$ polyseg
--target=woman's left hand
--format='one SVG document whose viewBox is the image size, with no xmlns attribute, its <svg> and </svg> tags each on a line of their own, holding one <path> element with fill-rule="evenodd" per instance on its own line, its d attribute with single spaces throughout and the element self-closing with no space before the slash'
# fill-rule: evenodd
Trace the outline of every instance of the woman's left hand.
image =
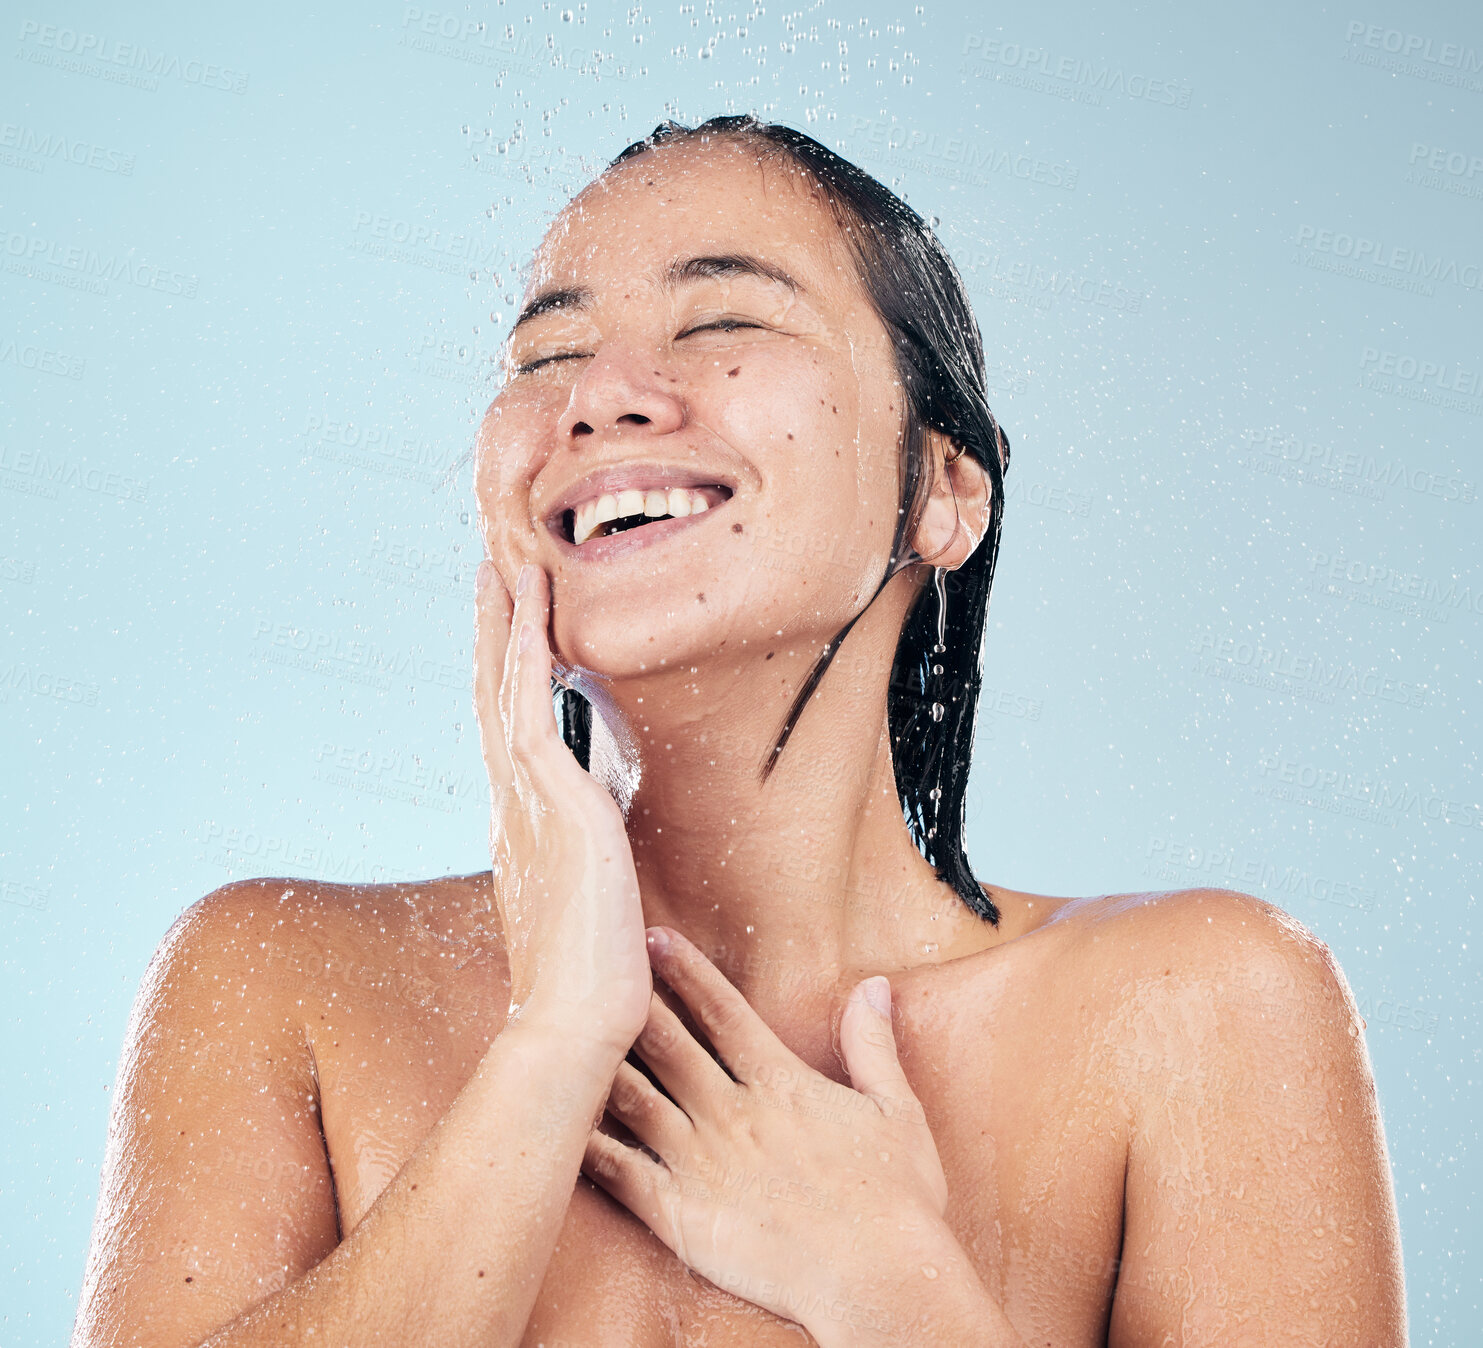
<svg viewBox="0 0 1483 1348">
<path fill-rule="evenodd" d="M 948 1189 L 935 1143 L 897 1057 L 886 978 L 866 979 L 853 989 L 840 1026 L 842 1052 L 853 1089 L 814 1071 L 784 1045 L 729 981 L 691 942 L 670 928 L 649 928 L 653 970 L 683 1001 L 722 1059 L 719 1064 L 656 993 L 635 1050 L 672 1098 L 667 1098 L 630 1062 L 619 1066 L 607 1109 L 659 1158 L 594 1129 L 583 1164 L 584 1173 L 637 1216 L 687 1265 L 727 1291 L 810 1328 L 820 1316 L 836 1318 L 841 1300 L 857 1315 L 871 1312 L 857 1301 L 875 1273 L 952 1241 L 944 1219 Z M 878 1011 L 866 998 L 873 990 L 885 1005 Z"/>
</svg>

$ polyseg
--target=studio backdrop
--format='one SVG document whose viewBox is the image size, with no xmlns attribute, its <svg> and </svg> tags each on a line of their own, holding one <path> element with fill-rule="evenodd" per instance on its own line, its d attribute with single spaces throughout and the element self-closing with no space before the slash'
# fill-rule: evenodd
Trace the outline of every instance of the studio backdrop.
<svg viewBox="0 0 1483 1348">
<path fill-rule="evenodd" d="M 121 5 L 7 4 L 0 48 L 0 923 L 4 942 L 0 1338 L 15 1347 L 64 1343 L 77 1305 L 125 1022 L 150 955 L 182 909 L 234 877 L 287 876 L 369 884 L 487 868 L 488 793 L 470 695 L 476 530 L 469 455 L 534 246 L 557 207 L 610 157 L 662 121 L 747 111 L 800 128 L 881 178 L 933 223 L 964 277 L 984 337 L 992 405 L 1013 444 L 967 813 L 969 858 L 983 881 L 1058 895 L 1224 886 L 1277 903 L 1333 947 L 1366 1020 L 1402 1222 L 1413 1343 L 1468 1342 L 1479 1317 L 1478 1009 L 1483 967 L 1473 926 L 1483 843 L 1478 649 L 1483 630 L 1483 17 L 1475 4 L 1084 4 L 662 3 Z"/>
</svg>

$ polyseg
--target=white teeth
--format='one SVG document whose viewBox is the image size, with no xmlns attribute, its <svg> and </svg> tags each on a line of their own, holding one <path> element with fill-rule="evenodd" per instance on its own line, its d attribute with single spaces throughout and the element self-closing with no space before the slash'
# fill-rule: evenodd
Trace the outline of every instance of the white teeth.
<svg viewBox="0 0 1483 1348">
<path fill-rule="evenodd" d="M 709 510 L 710 504 L 701 493 L 678 487 L 667 489 L 626 489 L 617 493 L 606 493 L 575 508 L 574 515 L 573 542 L 580 545 L 596 535 L 603 524 L 616 519 L 639 515 L 649 517 L 671 516 L 681 518 Z"/>
</svg>

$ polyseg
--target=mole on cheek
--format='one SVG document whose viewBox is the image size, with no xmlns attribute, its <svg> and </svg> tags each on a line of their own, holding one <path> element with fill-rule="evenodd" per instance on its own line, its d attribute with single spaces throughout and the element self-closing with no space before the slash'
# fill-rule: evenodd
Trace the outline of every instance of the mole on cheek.
<svg viewBox="0 0 1483 1348">
<path fill-rule="evenodd" d="M 697 600 L 702 603 L 706 603 L 706 598 L 703 592 L 699 592 L 697 595 Z"/>
<path fill-rule="evenodd" d="M 731 526 L 733 533 L 740 534 L 744 532 L 743 526 L 739 521 Z"/>
<path fill-rule="evenodd" d="M 787 439 L 791 441 L 794 437 L 793 433 L 789 432 L 791 433 L 787 433 Z"/>
<path fill-rule="evenodd" d="M 729 377 L 735 377 L 741 373 L 741 367 L 735 367 L 727 372 Z"/>
</svg>

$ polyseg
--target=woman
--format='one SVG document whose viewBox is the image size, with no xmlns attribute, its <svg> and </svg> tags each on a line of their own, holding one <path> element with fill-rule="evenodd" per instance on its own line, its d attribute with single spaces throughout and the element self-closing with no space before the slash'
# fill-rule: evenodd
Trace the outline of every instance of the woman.
<svg viewBox="0 0 1483 1348">
<path fill-rule="evenodd" d="M 563 211 L 544 241 L 480 440 L 475 480 L 488 556 L 479 574 L 475 696 L 492 788 L 491 873 L 408 886 L 232 885 L 193 906 L 161 944 L 132 1021 L 76 1343 L 669 1345 L 1396 1344 L 1406 1341 L 1398 1229 L 1375 1093 L 1352 996 L 1326 948 L 1278 909 L 1229 890 L 1058 899 L 977 884 L 962 852 L 962 804 L 1009 445 L 986 407 L 980 339 L 951 262 L 918 217 L 876 182 L 797 131 L 724 117 L 692 131 L 670 124 L 629 149 Z"/>
</svg>

